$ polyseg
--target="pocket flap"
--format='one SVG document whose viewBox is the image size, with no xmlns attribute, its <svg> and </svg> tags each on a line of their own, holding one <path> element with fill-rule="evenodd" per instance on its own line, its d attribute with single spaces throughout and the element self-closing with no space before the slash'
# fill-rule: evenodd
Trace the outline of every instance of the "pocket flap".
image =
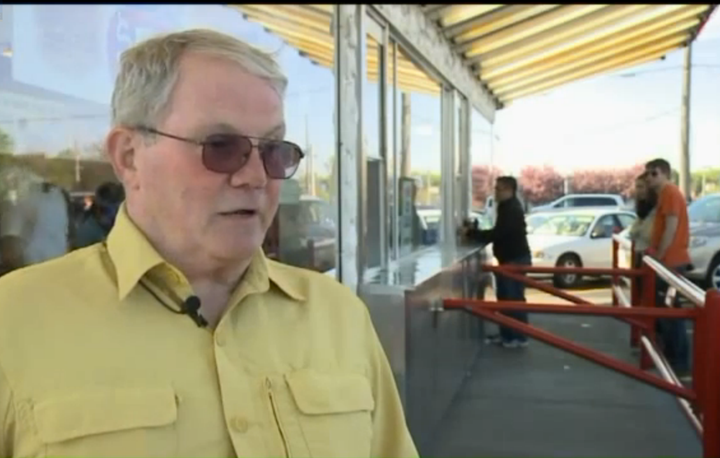
<svg viewBox="0 0 720 458">
<path fill-rule="evenodd" d="M 307 370 L 303 370 L 287 374 L 286 379 L 293 397 L 300 411 L 308 415 L 316 415 L 362 411 L 374 411 L 374 400 L 370 384 L 366 377 L 357 374 L 325 373 Z"/>
<path fill-rule="evenodd" d="M 47 399 L 36 403 L 33 408 L 35 421 L 40 438 L 45 443 L 54 443 L 97 434 L 131 429 L 164 426 L 174 423 L 177 418 L 177 403 L 174 390 L 169 387 L 153 389 L 118 389 L 79 393 L 62 397 Z"/>
</svg>

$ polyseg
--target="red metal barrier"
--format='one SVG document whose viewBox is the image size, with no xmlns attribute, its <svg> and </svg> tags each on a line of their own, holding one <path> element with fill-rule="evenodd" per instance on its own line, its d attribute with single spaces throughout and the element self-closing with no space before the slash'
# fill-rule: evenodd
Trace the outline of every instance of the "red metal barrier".
<svg viewBox="0 0 720 458">
<path fill-rule="evenodd" d="M 495 302 L 460 299 L 444 299 L 443 306 L 449 309 L 461 309 L 503 326 L 509 327 L 550 345 L 675 395 L 702 439 L 704 458 L 720 458 L 720 291 L 713 290 L 706 293 L 704 306 L 692 309 L 658 307 L 656 303 L 656 271 L 676 288 L 684 289 L 684 294 L 701 306 L 703 296 L 701 292 L 670 272 L 656 260 L 645 256 L 640 270 L 634 266 L 634 244 L 630 252 L 633 260 L 631 268 L 619 268 L 619 242 L 613 238 L 613 269 L 541 267 L 521 266 L 516 265 L 486 266 L 484 270 L 498 273 L 564 299 L 574 304 L 569 306 L 507 301 Z M 636 346 L 641 343 L 640 368 L 585 347 L 500 313 L 509 311 L 606 316 L 622 320 L 631 325 L 631 345 Z M 600 307 L 578 297 L 527 277 L 521 273 L 575 273 L 612 276 L 612 286 L 619 285 L 621 275 L 631 278 L 629 305 L 626 298 L 622 308 L 617 291 L 613 288 L 613 307 Z M 693 388 L 686 388 L 681 384 L 655 343 L 655 322 L 657 318 L 694 320 L 695 328 L 693 338 Z M 659 368 L 662 378 L 644 371 L 655 366 Z"/>
<path fill-rule="evenodd" d="M 706 300 L 703 316 L 705 323 L 702 340 L 705 344 L 704 356 L 701 373 L 702 379 L 701 409 L 703 420 L 703 446 L 705 458 L 720 458 L 720 293 L 716 289 L 706 292 Z"/>
<path fill-rule="evenodd" d="M 584 347 L 566 339 L 554 335 L 548 332 L 495 312 L 500 311 L 516 311 L 520 310 L 528 312 L 555 313 L 609 316 L 654 316 L 666 318 L 696 318 L 695 310 L 663 309 L 652 310 L 648 309 L 626 309 L 589 306 L 570 306 L 539 304 L 532 304 L 524 302 L 497 302 L 457 299 L 447 299 L 443 301 L 444 307 L 450 309 L 464 309 L 474 314 L 503 326 L 510 327 L 531 337 L 578 356 L 683 398 L 694 401 L 696 397 L 695 393 L 691 390 L 671 384 L 659 377 L 647 373 L 626 362 L 607 356 L 600 352 Z"/>
<path fill-rule="evenodd" d="M 535 280 L 524 275 L 520 272 L 535 273 L 582 273 L 588 275 L 602 275 L 612 271 L 616 272 L 623 275 L 627 275 L 632 278 L 643 274 L 643 270 L 623 269 L 592 269 L 580 267 L 540 267 L 516 265 L 509 265 L 495 266 L 487 265 L 482 268 L 486 271 L 501 274 L 506 277 L 524 283 L 528 286 L 534 288 L 575 304 L 593 305 L 591 302 L 574 295 L 568 293 L 551 285 Z M 628 323 L 634 328 L 646 329 L 648 325 L 645 321 L 624 317 L 619 319 Z"/>
</svg>

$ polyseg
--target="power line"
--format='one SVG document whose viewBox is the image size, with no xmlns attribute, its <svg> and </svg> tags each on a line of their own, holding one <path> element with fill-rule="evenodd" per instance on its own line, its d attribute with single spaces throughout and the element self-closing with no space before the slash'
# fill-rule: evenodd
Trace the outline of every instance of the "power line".
<svg viewBox="0 0 720 458">
<path fill-rule="evenodd" d="M 639 75 L 651 73 L 656 73 L 676 70 L 685 68 L 683 65 L 675 65 L 677 66 L 662 67 L 664 68 L 643 70 L 623 73 L 618 75 L 613 75 L 616 77 L 621 77 L 625 78 L 632 77 Z M 720 64 L 694 64 L 690 67 L 694 68 L 713 69 L 720 69 Z"/>
</svg>

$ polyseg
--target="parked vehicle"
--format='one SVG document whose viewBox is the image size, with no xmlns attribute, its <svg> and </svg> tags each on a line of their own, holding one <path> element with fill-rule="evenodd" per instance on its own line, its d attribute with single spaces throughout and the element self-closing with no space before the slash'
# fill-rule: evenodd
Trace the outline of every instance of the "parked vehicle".
<svg viewBox="0 0 720 458">
<path fill-rule="evenodd" d="M 713 194 L 701 198 L 688 205 L 688 213 L 690 228 L 690 238 L 689 251 L 692 267 L 686 274 L 688 278 L 710 288 L 720 289 L 720 194 Z M 627 248 L 621 246 L 619 250 L 619 257 L 620 267 L 630 267 L 631 254 Z M 629 240 L 629 230 L 625 230 L 619 236 Z"/>
<path fill-rule="evenodd" d="M 618 194 L 568 194 L 546 205 L 537 206 L 532 209 L 530 213 L 536 213 L 556 209 L 567 208 L 590 207 L 615 207 L 622 208 L 627 207 L 624 198 Z"/>
<path fill-rule="evenodd" d="M 685 275 L 691 279 L 704 282 L 709 287 L 720 289 L 720 194 L 713 194 L 701 198 L 690 204 L 688 208 L 688 214 L 690 222 L 690 245 L 689 250 L 693 268 Z"/>
<path fill-rule="evenodd" d="M 533 265 L 540 266 L 609 268 L 612 264 L 612 235 L 630 226 L 637 218 L 633 212 L 612 208 L 595 208 L 593 209 L 580 209 L 538 214 L 545 217 L 528 236 Z M 580 274 L 555 274 L 553 279 L 556 286 L 567 288 L 576 286 L 583 280 Z"/>
</svg>

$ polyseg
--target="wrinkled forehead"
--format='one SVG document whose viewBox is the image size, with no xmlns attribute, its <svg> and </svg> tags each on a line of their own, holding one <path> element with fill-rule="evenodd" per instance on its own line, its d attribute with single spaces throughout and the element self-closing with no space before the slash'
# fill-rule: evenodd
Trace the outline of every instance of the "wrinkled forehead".
<svg viewBox="0 0 720 458">
<path fill-rule="evenodd" d="M 282 98 L 270 81 L 252 74 L 233 61 L 213 56 L 197 55 L 187 55 L 181 64 L 181 69 L 171 104 L 171 112 L 180 113 L 187 118 L 192 118 L 194 124 L 201 125 L 214 124 L 231 133 L 239 133 L 255 136 L 263 136 L 269 133 L 277 134 L 277 130 L 284 126 L 284 114 Z"/>
</svg>

